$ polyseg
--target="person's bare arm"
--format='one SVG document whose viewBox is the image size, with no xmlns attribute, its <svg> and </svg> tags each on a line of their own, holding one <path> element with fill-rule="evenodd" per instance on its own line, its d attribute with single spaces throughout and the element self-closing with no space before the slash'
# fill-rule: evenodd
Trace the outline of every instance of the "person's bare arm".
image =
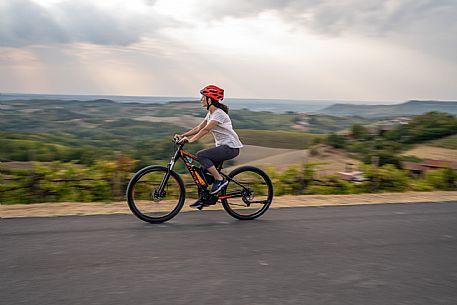
<svg viewBox="0 0 457 305">
<path fill-rule="evenodd" d="M 210 132 L 213 128 L 217 126 L 218 122 L 213 120 L 211 120 L 201 130 L 191 138 L 190 139 L 187 137 L 186 136 L 181 139 L 181 142 L 186 142 L 191 143 L 196 141 L 204 136 Z"/>
<path fill-rule="evenodd" d="M 194 135 L 201 131 L 207 125 L 207 121 L 205 120 L 203 120 L 199 125 L 188 131 L 182 134 L 175 134 L 175 138 L 176 138 L 179 140 L 183 138 L 183 137 L 190 136 Z"/>
</svg>

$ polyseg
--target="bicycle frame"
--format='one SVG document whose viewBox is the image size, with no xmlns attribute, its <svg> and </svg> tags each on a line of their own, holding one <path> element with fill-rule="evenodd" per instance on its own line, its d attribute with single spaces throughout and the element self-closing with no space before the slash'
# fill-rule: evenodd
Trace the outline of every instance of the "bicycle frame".
<svg viewBox="0 0 457 305">
<path fill-rule="evenodd" d="M 181 158 L 183 160 L 186 167 L 193 179 L 195 184 L 199 187 L 206 187 L 207 185 L 205 179 L 198 174 L 196 170 L 192 167 L 191 162 L 194 161 L 198 161 L 197 157 L 183 150 L 182 151 L 183 145 L 184 144 L 178 144 L 178 147 L 174 155 L 170 161 L 168 165 L 168 170 L 172 170 L 174 165 L 177 160 Z"/>
<path fill-rule="evenodd" d="M 191 160 L 198 162 L 198 158 L 192 154 L 185 151 L 183 149 L 184 144 L 173 142 L 178 146 L 173 156 L 167 166 L 168 170 L 166 174 L 163 179 L 159 188 L 159 194 L 163 194 L 166 185 L 168 181 L 170 175 L 170 171 L 173 170 L 174 165 L 179 159 L 183 160 L 185 165 L 198 189 L 198 193 L 206 192 L 208 184 L 202 176 L 193 168 L 191 164 Z M 221 172 L 220 174 L 228 180 L 235 183 L 243 188 L 244 191 L 234 192 L 230 193 L 223 196 L 219 196 L 218 199 L 223 199 L 239 197 L 244 197 L 243 192 L 250 192 L 249 190 L 239 183 L 228 176 Z"/>
</svg>

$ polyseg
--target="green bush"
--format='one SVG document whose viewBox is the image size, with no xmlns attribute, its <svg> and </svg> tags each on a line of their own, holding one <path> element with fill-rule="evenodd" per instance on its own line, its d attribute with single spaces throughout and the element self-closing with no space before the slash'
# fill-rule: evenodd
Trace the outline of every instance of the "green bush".
<svg viewBox="0 0 457 305">
<path fill-rule="evenodd" d="M 281 193 L 288 194 L 301 194 L 303 190 L 303 178 L 304 180 L 303 173 L 296 167 L 288 167 L 279 177 L 279 182 L 281 185 L 279 196 Z"/>
<path fill-rule="evenodd" d="M 89 167 L 74 163 L 53 162 L 45 165 L 38 162 L 30 170 L 0 170 L 0 204 L 76 201 L 102 201 L 123 200 L 128 181 L 132 177 L 135 160 L 121 155 L 117 161 L 98 161 L 93 165 Z M 276 195 L 299 194 L 351 194 L 367 192 L 400 192 L 409 191 L 457 190 L 457 172 L 450 169 L 437 170 L 428 172 L 423 178 L 409 178 L 407 171 L 399 169 L 390 164 L 379 167 L 365 164 L 363 171 L 367 181 L 355 183 L 345 181 L 336 176 L 332 176 L 316 179 L 314 168 L 316 164 L 308 163 L 303 167 L 291 166 L 281 173 L 269 167 L 266 171 L 273 183 Z M 197 195 L 192 193 L 194 188 L 189 188 L 189 198 Z M 184 180 L 191 182 L 191 178 L 184 175 Z"/>
<path fill-rule="evenodd" d="M 312 183 L 306 190 L 306 194 L 350 194 L 354 192 L 353 189 L 354 189 L 353 185 L 349 182 L 342 180 L 334 176 L 332 176 L 320 181 Z"/>
<path fill-rule="evenodd" d="M 340 135 L 339 135 L 332 133 L 327 137 L 326 142 L 329 146 L 331 146 L 335 148 L 344 148 L 346 145 L 346 138 Z"/>
<path fill-rule="evenodd" d="M 0 174 L 1 187 L 0 188 L 0 200 L 1 204 L 23 203 L 51 202 L 74 201 L 109 201 L 124 198 L 125 191 L 134 161 L 126 157 L 121 157 L 115 161 L 97 161 L 92 167 L 85 167 L 79 164 L 55 162 L 49 164 L 45 166 L 41 163 L 35 163 L 32 169 L 26 170 L 3 170 Z"/>
<path fill-rule="evenodd" d="M 365 192 L 387 191 L 388 192 L 403 192 L 408 190 L 409 178 L 406 171 L 401 170 L 397 168 L 391 164 L 386 164 L 385 166 L 379 167 L 368 165 L 364 166 L 364 174 L 367 179 L 368 177 L 368 182 L 365 183 L 363 187 Z"/>
<path fill-rule="evenodd" d="M 456 190 L 457 188 L 457 172 L 449 168 L 447 169 L 443 169 L 431 171 L 426 174 L 426 179 L 429 185 L 436 189 L 443 190 Z"/>
<path fill-rule="evenodd" d="M 434 190 L 434 187 L 428 183 L 425 179 L 411 179 L 410 183 L 409 184 L 409 189 L 412 191 L 425 192 Z"/>
<path fill-rule="evenodd" d="M 393 165 L 397 168 L 401 168 L 401 162 L 399 157 L 395 154 L 391 153 L 387 151 L 379 151 L 374 153 L 370 153 L 365 156 L 364 155 L 363 162 L 366 164 L 372 164 L 375 159 L 373 158 L 377 158 L 377 165 L 383 167 L 381 166 L 388 165 Z"/>
</svg>

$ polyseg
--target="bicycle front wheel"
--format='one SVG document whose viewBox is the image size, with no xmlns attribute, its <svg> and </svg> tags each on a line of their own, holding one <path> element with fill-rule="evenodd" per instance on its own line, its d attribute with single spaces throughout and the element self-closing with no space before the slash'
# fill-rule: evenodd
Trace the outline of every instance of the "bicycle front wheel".
<svg viewBox="0 0 457 305">
<path fill-rule="evenodd" d="M 224 209 L 232 216 L 241 220 L 249 220 L 254 219 L 264 214 L 269 207 L 273 199 L 273 186 L 271 180 L 265 172 L 258 168 L 251 166 L 244 166 L 235 169 L 228 175 L 231 179 L 227 187 L 222 191 L 220 196 Z"/>
<path fill-rule="evenodd" d="M 141 170 L 134 175 L 128 185 L 126 194 L 129 207 L 132 212 L 141 220 L 152 223 L 159 223 L 170 220 L 180 211 L 183 206 L 185 199 L 185 189 L 183 181 L 179 175 L 166 167 L 160 166 L 150 166 Z"/>
</svg>

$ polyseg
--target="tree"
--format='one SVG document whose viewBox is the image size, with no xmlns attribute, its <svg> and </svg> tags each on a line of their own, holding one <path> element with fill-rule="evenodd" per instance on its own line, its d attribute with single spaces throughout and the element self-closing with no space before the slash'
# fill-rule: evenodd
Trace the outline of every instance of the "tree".
<svg viewBox="0 0 457 305">
<path fill-rule="evenodd" d="M 343 137 L 343 136 L 332 133 L 332 134 L 329 135 L 326 140 L 327 144 L 335 148 L 344 148 L 346 145 L 346 138 Z"/>
<path fill-rule="evenodd" d="M 368 129 L 363 126 L 359 124 L 353 124 L 351 130 L 352 135 L 355 139 L 359 139 L 364 140 L 368 138 Z"/>
<path fill-rule="evenodd" d="M 436 112 L 430 112 L 425 114 L 417 116 L 406 125 L 400 126 L 385 134 L 385 138 L 390 140 L 399 141 L 405 143 L 417 143 L 440 138 L 457 133 L 457 118 L 451 114 Z"/>
</svg>

